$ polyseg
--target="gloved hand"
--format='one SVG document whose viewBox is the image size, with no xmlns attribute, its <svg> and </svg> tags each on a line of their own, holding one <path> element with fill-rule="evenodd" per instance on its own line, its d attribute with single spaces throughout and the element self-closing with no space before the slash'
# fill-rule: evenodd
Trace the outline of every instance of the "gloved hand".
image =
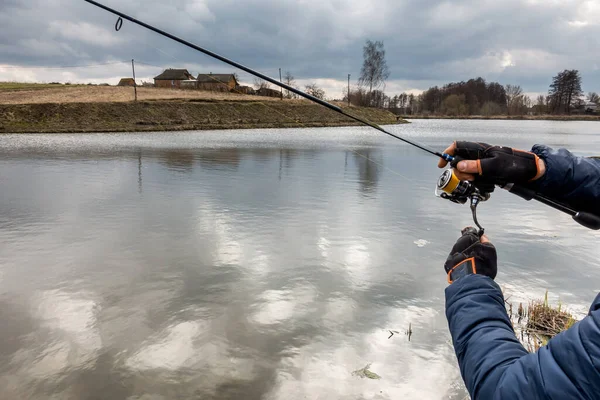
<svg viewBox="0 0 600 400">
<path fill-rule="evenodd" d="M 445 153 L 458 157 L 451 164 L 455 169 L 456 176 L 461 180 L 474 181 L 477 175 L 489 182 L 500 184 L 513 183 L 526 183 L 540 178 L 545 172 L 545 162 L 533 153 L 507 147 L 495 146 L 484 143 L 457 141 L 445 150 Z M 442 159 L 437 166 L 443 169 L 448 163 Z"/>
<path fill-rule="evenodd" d="M 452 283 L 458 279 L 471 274 L 476 274 L 485 275 L 493 279 L 497 276 L 497 256 L 495 247 L 489 241 L 484 234 L 480 239 L 477 229 L 471 227 L 467 227 L 461 231 L 462 236 L 458 240 L 452 249 L 445 263 L 444 267 L 448 277 L 448 283 Z"/>
</svg>

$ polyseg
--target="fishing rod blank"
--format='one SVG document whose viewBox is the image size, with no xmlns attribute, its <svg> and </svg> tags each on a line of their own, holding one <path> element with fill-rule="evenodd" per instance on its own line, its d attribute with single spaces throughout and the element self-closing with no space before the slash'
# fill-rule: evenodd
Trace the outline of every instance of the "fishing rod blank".
<svg viewBox="0 0 600 400">
<path fill-rule="evenodd" d="M 449 161 L 453 160 L 453 156 L 436 151 L 424 145 L 388 131 L 380 126 L 365 119 L 352 114 L 335 105 L 281 82 L 250 68 L 204 48 L 187 41 L 136 19 L 128 15 L 118 11 L 92 0 L 83 0 L 93 5 L 103 9 L 120 17 L 171 39 L 184 45 L 253 75 L 325 107 L 363 124 L 378 130 L 383 133 L 409 144 L 431 154 Z"/>
</svg>

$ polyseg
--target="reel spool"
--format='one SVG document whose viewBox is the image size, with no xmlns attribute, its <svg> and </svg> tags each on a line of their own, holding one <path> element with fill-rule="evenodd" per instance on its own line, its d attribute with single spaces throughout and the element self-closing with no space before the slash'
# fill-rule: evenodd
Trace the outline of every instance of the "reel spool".
<svg viewBox="0 0 600 400">
<path fill-rule="evenodd" d="M 490 192 L 486 190 L 482 190 L 472 183 L 467 181 L 461 181 L 455 174 L 453 170 L 449 169 L 444 171 L 438 180 L 435 192 L 436 196 L 446 199 L 459 204 L 464 204 L 469 200 L 474 222 L 479 229 L 479 236 L 483 235 L 484 230 L 478 222 L 476 212 L 477 207 L 480 202 L 488 200 L 490 197 Z M 493 191 L 493 186 L 491 188 Z"/>
<path fill-rule="evenodd" d="M 490 193 L 481 191 L 479 188 L 470 182 L 466 181 L 462 181 L 455 175 L 453 170 L 449 169 L 444 171 L 438 180 L 436 188 L 436 194 L 437 196 L 451 201 L 456 203 L 463 204 L 465 203 L 473 197 L 477 197 L 479 201 L 487 201 L 490 197 Z"/>
</svg>

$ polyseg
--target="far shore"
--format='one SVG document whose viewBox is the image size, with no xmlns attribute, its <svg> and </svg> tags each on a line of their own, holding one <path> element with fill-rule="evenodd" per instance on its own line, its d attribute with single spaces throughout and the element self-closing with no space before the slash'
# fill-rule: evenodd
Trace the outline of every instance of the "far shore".
<svg viewBox="0 0 600 400">
<path fill-rule="evenodd" d="M 0 133 L 58 133 L 125 132 L 203 130 L 281 128 L 335 127 L 360 125 L 356 121 L 319 105 L 304 101 L 200 101 L 172 101 L 158 100 L 155 101 L 22 104 L 0 104 Z M 351 114 L 381 125 L 388 125 L 406 123 L 387 110 L 368 108 L 352 107 Z"/>
<path fill-rule="evenodd" d="M 306 100 L 253 96 L 235 93 L 139 87 L 137 91 L 138 101 L 134 101 L 134 87 L 4 83 L 0 83 L 0 133 L 74 133 L 97 132 L 129 132 L 277 128 L 331 127 L 360 125 L 356 121 Z M 348 109 L 352 114 L 381 125 L 388 125 L 406 122 L 387 110 L 352 106 Z M 346 104 L 335 102 L 339 107 L 346 108 Z"/>
<path fill-rule="evenodd" d="M 416 119 L 446 119 L 469 120 L 538 120 L 561 121 L 600 121 L 600 115 L 509 115 L 501 115 L 487 116 L 481 115 L 459 116 L 429 115 L 402 115 L 402 118 L 407 120 Z"/>
</svg>

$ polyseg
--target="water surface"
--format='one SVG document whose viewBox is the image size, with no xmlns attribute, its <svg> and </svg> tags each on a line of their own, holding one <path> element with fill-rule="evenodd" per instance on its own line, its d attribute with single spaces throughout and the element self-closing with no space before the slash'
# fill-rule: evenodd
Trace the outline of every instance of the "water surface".
<svg viewBox="0 0 600 400">
<path fill-rule="evenodd" d="M 435 198 L 432 191 L 439 173 L 435 158 L 367 128 L 354 128 L 124 134 L 0 135 L 0 398 L 63 399 L 334 399 L 465 398 L 444 314 L 444 261 L 461 228 L 471 223 L 469 208 Z M 579 314 L 584 312 L 600 287 L 598 234 L 584 229 L 553 209 L 500 192 L 480 207 L 480 220 L 500 253 L 498 281 L 514 302 L 541 297 L 548 288 L 552 302 L 559 299 Z M 582 155 L 600 154 L 600 124 L 589 122 L 424 120 L 389 128 L 441 150 L 455 139 L 471 139 L 527 148 L 536 143 L 565 146 Z M 361 379 L 351 373 L 369 364 L 380 380 Z M 410 342 L 404 332 L 411 326 L 413 332 Z"/>
</svg>

